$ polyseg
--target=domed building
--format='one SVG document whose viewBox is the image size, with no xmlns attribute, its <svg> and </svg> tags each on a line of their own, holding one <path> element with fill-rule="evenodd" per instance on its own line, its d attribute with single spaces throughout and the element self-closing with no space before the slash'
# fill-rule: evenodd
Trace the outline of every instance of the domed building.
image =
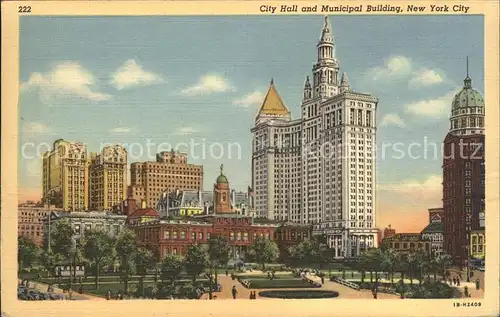
<svg viewBox="0 0 500 317">
<path fill-rule="evenodd" d="M 484 230 L 485 209 L 485 104 L 483 96 L 472 85 L 472 80 L 469 75 L 467 60 L 467 74 L 462 88 L 454 97 L 451 104 L 450 129 L 444 141 L 443 174 L 444 246 L 444 252 L 451 255 L 455 264 L 464 266 L 472 255 L 485 250 L 473 250 L 482 247 L 477 245 L 471 246 L 471 233 Z"/>
<path fill-rule="evenodd" d="M 277 241 L 279 246 L 283 249 L 311 236 L 313 227 L 307 225 L 287 224 L 272 220 L 256 218 L 249 214 L 246 208 L 251 206 L 250 200 L 251 192 L 249 187 L 249 193 L 236 193 L 230 189 L 228 180 L 221 165 L 219 175 L 214 183 L 213 192 L 205 191 L 178 191 L 164 195 L 160 205 L 167 207 L 167 215 L 160 211 L 162 219 L 143 221 L 135 219 L 129 222 L 129 228 L 135 232 L 140 245 L 148 247 L 154 250 L 163 258 L 166 254 L 184 255 L 189 245 L 196 244 L 206 244 L 212 236 L 224 236 L 227 240 L 230 247 L 232 260 L 245 260 L 245 255 L 248 247 L 252 245 L 257 238 L 265 238 Z M 132 209 L 125 213 L 131 215 L 137 214 Z"/>
</svg>

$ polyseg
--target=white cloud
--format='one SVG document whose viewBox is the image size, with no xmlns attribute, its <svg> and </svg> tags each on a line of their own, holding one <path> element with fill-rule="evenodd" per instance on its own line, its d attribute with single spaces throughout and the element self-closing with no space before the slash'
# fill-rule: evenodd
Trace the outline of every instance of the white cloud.
<svg viewBox="0 0 500 317">
<path fill-rule="evenodd" d="M 116 133 L 124 133 L 131 132 L 132 130 L 132 128 L 128 127 L 117 127 L 112 129 L 111 129 L 107 132 Z"/>
<path fill-rule="evenodd" d="M 437 203 L 439 203 L 442 197 L 442 175 L 429 175 L 427 178 L 422 180 L 412 179 L 403 180 L 397 183 L 377 184 L 377 190 L 381 192 L 382 195 L 388 199 L 394 199 L 398 198 L 403 200 L 409 205 L 421 206 L 424 204 L 428 204 L 431 208 Z"/>
<path fill-rule="evenodd" d="M 397 76 L 406 75 L 410 74 L 412 69 L 412 64 L 411 59 L 404 56 L 393 56 L 388 58 L 385 62 L 384 66 L 380 67 L 376 67 L 369 70 L 367 73 L 370 79 L 375 80 L 387 79 L 391 77 Z"/>
<path fill-rule="evenodd" d="M 27 122 L 23 123 L 21 130 L 21 134 L 36 134 L 34 135 L 41 134 L 46 134 L 50 132 L 51 132 L 51 128 L 44 124 L 39 122 L 33 122 L 35 121 L 31 122 Z"/>
<path fill-rule="evenodd" d="M 42 162 L 41 157 L 36 157 L 29 159 L 25 159 L 25 164 L 26 176 L 35 178 L 36 177 L 41 177 L 42 173 Z"/>
<path fill-rule="evenodd" d="M 178 127 L 174 133 L 174 134 L 179 135 L 180 135 L 184 136 L 193 134 L 197 132 L 197 131 L 194 127 L 188 126 L 184 127 Z"/>
<path fill-rule="evenodd" d="M 141 66 L 136 63 L 136 61 L 131 59 L 126 61 L 123 65 L 119 67 L 117 71 L 113 74 L 110 82 L 116 89 L 120 90 L 128 88 L 135 86 L 141 86 L 153 84 L 165 81 L 160 77 L 160 76 L 152 72 L 145 71 Z"/>
<path fill-rule="evenodd" d="M 181 91 L 182 94 L 191 95 L 197 95 L 208 94 L 216 92 L 225 92 L 234 89 L 230 85 L 226 79 L 219 75 L 209 74 L 210 75 L 205 75 L 201 77 L 199 81 L 196 85 L 186 88 Z"/>
<path fill-rule="evenodd" d="M 434 85 L 439 84 L 444 82 L 444 77 L 441 73 L 436 70 L 430 69 L 421 69 L 413 73 L 413 77 L 410 80 L 408 84 L 410 88 L 415 88 Z"/>
<path fill-rule="evenodd" d="M 416 88 L 430 86 L 440 84 L 445 81 L 445 76 L 443 71 L 437 69 L 433 69 L 422 67 L 417 69 L 416 65 L 409 57 L 401 56 L 391 56 L 385 61 L 384 66 L 375 67 L 368 70 L 366 74 L 368 79 L 375 81 L 382 80 L 392 80 L 396 79 L 401 80 L 408 80 L 408 88 Z"/>
<path fill-rule="evenodd" d="M 233 104 L 240 107 L 247 108 L 256 105 L 261 105 L 265 97 L 265 93 L 261 91 L 257 90 L 253 92 L 245 95 L 239 99 L 233 101 Z"/>
<path fill-rule="evenodd" d="M 433 99 L 426 99 L 417 101 L 410 103 L 404 105 L 405 112 L 415 115 L 419 116 L 434 117 L 440 118 L 444 117 L 448 115 L 450 111 L 452 101 L 456 91 L 451 91 L 440 97 Z"/>
<path fill-rule="evenodd" d="M 388 126 L 393 125 L 401 128 L 405 128 L 406 126 L 405 122 L 404 121 L 398 114 L 394 113 L 391 113 L 387 114 L 382 118 L 381 123 L 382 126 Z"/>
<path fill-rule="evenodd" d="M 87 70 L 79 64 L 75 62 L 68 61 L 58 64 L 50 71 L 46 73 L 42 73 L 36 72 L 31 74 L 28 80 L 22 83 L 20 87 L 22 91 L 36 89 L 38 89 L 40 99 L 44 102 L 49 102 L 55 97 L 62 97 L 75 96 L 94 101 L 101 101 L 111 99 L 110 95 L 93 90 L 95 83 L 94 76 Z"/>
</svg>

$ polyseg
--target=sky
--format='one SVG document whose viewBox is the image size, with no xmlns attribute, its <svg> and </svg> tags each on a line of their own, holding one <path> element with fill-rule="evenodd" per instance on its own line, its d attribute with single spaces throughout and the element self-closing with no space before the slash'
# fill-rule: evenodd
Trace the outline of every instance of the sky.
<svg viewBox="0 0 500 317">
<path fill-rule="evenodd" d="M 209 190 L 220 170 L 221 163 L 233 189 L 244 190 L 251 184 L 251 129 L 272 77 L 278 91 L 295 119 L 299 116 L 304 81 L 316 59 L 316 46 L 323 24 L 323 16 L 175 16 L 107 17 L 20 17 L 20 92 L 19 113 L 20 153 L 19 172 L 20 200 L 41 198 L 41 155 L 59 138 L 86 143 L 88 152 L 98 152 L 103 145 L 120 143 L 128 149 L 130 162 L 156 159 L 154 153 L 174 147 L 189 154 L 189 162 L 204 165 L 204 187 Z M 389 224 L 399 232 L 419 232 L 428 222 L 427 208 L 441 207 L 441 144 L 449 128 L 449 119 L 452 97 L 461 89 L 466 72 L 466 56 L 469 56 L 469 72 L 474 88 L 484 95 L 483 16 L 358 16 L 350 15 L 329 17 L 341 71 L 347 73 L 353 91 L 370 93 L 379 98 L 377 113 L 377 226 L 383 228 Z"/>
</svg>

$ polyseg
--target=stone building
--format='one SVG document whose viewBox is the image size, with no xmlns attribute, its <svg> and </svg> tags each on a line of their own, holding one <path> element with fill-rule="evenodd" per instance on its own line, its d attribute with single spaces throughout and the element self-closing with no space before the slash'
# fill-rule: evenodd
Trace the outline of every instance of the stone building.
<svg viewBox="0 0 500 317">
<path fill-rule="evenodd" d="M 197 215 L 207 215 L 215 212 L 220 213 L 226 212 L 249 216 L 256 216 L 251 205 L 252 192 L 250 188 L 247 193 L 243 192 L 237 192 L 233 190 L 228 190 L 228 181 L 222 170 L 223 166 L 221 166 L 221 174 L 215 183 L 212 191 L 177 190 L 173 192 L 164 192 L 157 205 L 157 209 L 162 219 L 169 216 L 178 217 L 183 217 Z M 226 211 L 216 211 L 217 206 L 220 210 L 222 208 Z M 213 203 L 218 201 L 218 205 Z"/>
<path fill-rule="evenodd" d="M 29 238 L 39 246 L 43 246 L 44 240 L 44 225 L 45 221 L 50 213 L 54 211 L 59 211 L 63 210 L 54 206 L 46 205 L 39 203 L 30 202 L 26 202 L 18 205 L 18 235 Z"/>
<path fill-rule="evenodd" d="M 463 88 L 454 96 L 451 106 L 450 129 L 444 141 L 444 155 L 442 168 L 443 174 L 444 251 L 451 255 L 455 264 L 462 266 L 466 265 L 470 251 L 470 244 L 471 232 L 484 229 L 485 210 L 485 102 L 480 93 L 472 87 L 472 80 L 469 76 L 468 66 Z"/>
<path fill-rule="evenodd" d="M 231 249 L 231 258 L 236 259 L 245 259 L 246 250 L 257 238 L 262 237 L 270 239 L 276 239 L 275 232 L 279 225 L 276 221 L 271 221 L 237 213 L 235 208 L 231 208 L 229 182 L 222 170 L 214 185 L 214 194 L 211 196 L 215 207 L 199 213 L 195 212 L 176 219 L 169 219 L 132 224 L 128 227 L 136 232 L 140 244 L 151 248 L 162 257 L 168 254 L 184 255 L 189 245 L 194 244 L 207 244 L 210 238 L 217 235 L 226 237 Z M 292 237 L 287 233 L 293 230 L 294 226 L 282 231 L 286 237 Z M 302 237 L 302 229 L 300 229 L 300 237 Z"/>
<path fill-rule="evenodd" d="M 272 81 L 251 130 L 253 137 L 252 172 L 252 186 L 254 193 L 256 215 L 272 219 L 313 225 L 315 234 L 327 236 L 327 242 L 337 258 L 355 257 L 364 249 L 377 246 L 377 238 L 375 202 L 376 166 L 374 153 L 376 142 L 376 114 L 378 99 L 369 94 L 360 93 L 353 90 L 345 72 L 339 77 L 339 62 L 336 55 L 333 33 L 326 17 L 317 48 L 317 60 L 312 69 L 312 79 L 306 78 L 300 110 L 301 117 L 294 120 Z"/>
<path fill-rule="evenodd" d="M 43 202 L 68 211 L 81 211 L 88 210 L 89 195 L 88 190 L 89 186 L 88 167 L 87 148 L 83 143 L 66 141 L 62 139 L 59 139 L 54 142 L 52 150 L 45 152 L 43 156 L 42 175 L 43 180 L 42 182 Z"/>
<path fill-rule="evenodd" d="M 406 253 L 414 252 L 420 250 L 424 251 L 430 255 L 431 253 L 431 241 L 423 238 L 420 233 L 399 233 L 387 238 L 383 238 L 382 244 L 388 248 L 401 253 Z"/>
<path fill-rule="evenodd" d="M 90 194 L 89 207 L 90 210 L 104 210 L 111 211 L 126 198 L 127 190 L 127 152 L 125 148 L 119 145 L 110 146 L 104 147 L 101 153 L 91 153 L 90 157 L 89 172 L 89 190 Z"/>
<path fill-rule="evenodd" d="M 485 259 L 486 247 L 485 231 L 483 230 L 474 230 L 471 232 L 470 243 L 470 249 L 469 258 L 474 259 L 480 260 L 484 260 Z"/>
<path fill-rule="evenodd" d="M 98 212 L 99 211 L 79 212 L 58 212 L 54 211 L 50 213 L 50 217 L 47 219 L 44 227 L 45 231 L 45 236 L 47 243 L 51 238 L 51 234 L 54 227 L 59 221 L 67 221 L 71 225 L 75 232 L 75 235 L 78 239 L 84 237 L 86 232 L 93 229 L 102 230 L 112 235 L 117 235 L 124 229 L 127 217 L 127 215 L 122 215 L 104 211 Z"/>
<path fill-rule="evenodd" d="M 203 166 L 188 163 L 187 157 L 187 153 L 180 153 L 172 151 L 158 153 L 155 162 L 137 162 L 131 164 L 131 185 L 129 188 L 128 196 L 134 197 L 139 204 L 142 200 L 146 201 L 147 207 L 156 208 L 159 200 L 161 199 L 164 192 L 170 192 L 178 190 L 191 190 L 198 191 L 203 189 Z"/>
</svg>

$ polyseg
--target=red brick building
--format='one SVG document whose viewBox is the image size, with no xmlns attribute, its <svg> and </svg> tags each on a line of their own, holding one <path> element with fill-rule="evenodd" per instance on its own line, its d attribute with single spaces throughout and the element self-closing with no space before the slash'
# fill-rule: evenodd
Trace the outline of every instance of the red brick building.
<svg viewBox="0 0 500 317">
<path fill-rule="evenodd" d="M 176 254 L 181 255 L 185 254 L 187 247 L 192 244 L 205 244 L 213 235 L 220 235 L 226 237 L 232 249 L 232 257 L 244 259 L 247 249 L 257 238 L 262 237 L 274 240 L 275 239 L 285 247 L 291 245 L 304 238 L 309 238 L 311 234 L 310 226 L 292 225 L 280 225 L 276 222 L 268 220 L 254 218 L 236 213 L 231 209 L 229 195 L 230 191 L 228 179 L 223 173 L 221 165 L 221 172 L 214 186 L 214 209 L 212 213 L 176 219 L 172 219 L 142 222 L 132 222 L 128 227 L 136 232 L 140 244 L 148 247 L 158 252 L 159 256 L 163 258 L 166 254 Z M 126 212 L 135 215 L 130 210 Z M 129 203 L 129 207 L 134 205 Z"/>
<path fill-rule="evenodd" d="M 392 229 L 390 223 L 387 228 L 386 226 L 385 230 L 384 228 L 383 238 L 389 238 L 395 235 L 396 233 L 396 231 L 393 227 Z"/>
<path fill-rule="evenodd" d="M 467 74 L 463 89 L 455 95 L 452 103 L 451 128 L 444 141 L 443 178 L 444 252 L 450 254 L 456 264 L 465 265 L 469 255 L 470 235 L 472 231 L 484 229 L 485 197 L 485 148 L 484 123 L 485 105 L 481 94 L 472 88 L 472 81 Z"/>
</svg>

